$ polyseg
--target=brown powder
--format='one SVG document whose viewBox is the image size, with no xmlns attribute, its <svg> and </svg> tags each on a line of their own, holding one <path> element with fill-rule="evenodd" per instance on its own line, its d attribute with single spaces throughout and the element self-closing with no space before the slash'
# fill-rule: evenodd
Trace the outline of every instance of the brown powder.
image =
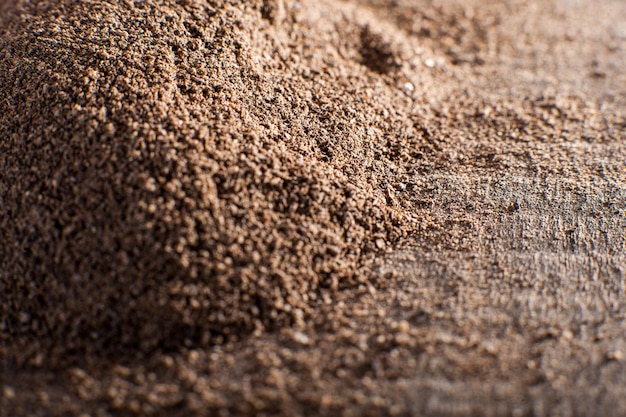
<svg viewBox="0 0 626 417">
<path fill-rule="evenodd" d="M 378 119 L 379 132 L 367 134 L 362 126 L 354 127 L 353 118 L 382 111 L 361 98 L 346 99 L 343 112 L 324 103 L 332 93 L 328 85 L 319 85 L 318 74 L 301 75 L 304 63 L 288 69 L 277 43 L 287 30 L 274 28 L 265 20 L 268 4 L 180 2 L 159 6 L 152 2 L 118 3 L 23 3 L 4 16 L 1 56 L 2 114 L 2 199 L 5 212 L 1 226 L 3 246 L 1 292 L 6 296 L 1 316 L 9 338 L 20 341 L 12 352 L 22 361 L 42 346 L 63 351 L 107 351 L 134 347 L 145 350 L 192 341 L 208 345 L 251 330 L 302 323 L 311 315 L 311 306 L 323 290 L 333 291 L 368 279 L 361 268 L 369 255 L 400 236 L 400 218 L 390 209 L 381 190 L 384 171 L 374 165 L 389 162 L 387 142 L 394 121 Z"/>
<path fill-rule="evenodd" d="M 619 23 L 626 11 L 621 1 L 602 0 L 603 7 L 573 2 L 454 0 L 324 0 L 48 1 L 0 0 L 0 416 L 133 415 L 176 416 L 203 415 L 572 415 L 614 415 L 626 405 L 623 281 L 626 234 L 624 178 L 626 115 L 623 32 Z"/>
</svg>

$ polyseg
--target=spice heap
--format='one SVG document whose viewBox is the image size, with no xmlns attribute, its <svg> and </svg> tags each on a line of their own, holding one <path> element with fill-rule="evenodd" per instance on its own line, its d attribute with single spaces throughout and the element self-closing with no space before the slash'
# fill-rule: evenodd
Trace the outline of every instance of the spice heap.
<svg viewBox="0 0 626 417">
<path fill-rule="evenodd" d="M 332 51 L 318 51 L 319 44 L 288 49 L 299 23 L 280 2 L 208 2 L 199 0 L 182 2 L 20 2 L 3 13 L 0 37 L 0 136 L 1 260 L 0 291 L 6 301 L 0 306 L 3 337 L 11 339 L 10 354 L 22 363 L 44 346 L 60 354 L 174 347 L 183 342 L 210 345 L 253 331 L 303 323 L 322 294 L 367 280 L 367 257 L 402 235 L 401 220 L 385 179 L 406 150 L 393 143 L 399 126 L 386 108 L 396 98 L 388 93 L 377 104 L 367 78 L 385 86 L 378 73 L 398 70 L 392 46 L 367 27 L 352 35 L 355 45 L 353 65 L 366 75 L 353 86 L 332 84 Z M 349 97 L 342 94 L 360 84 L 363 89 Z M 341 95 L 342 106 L 332 104 Z"/>
</svg>

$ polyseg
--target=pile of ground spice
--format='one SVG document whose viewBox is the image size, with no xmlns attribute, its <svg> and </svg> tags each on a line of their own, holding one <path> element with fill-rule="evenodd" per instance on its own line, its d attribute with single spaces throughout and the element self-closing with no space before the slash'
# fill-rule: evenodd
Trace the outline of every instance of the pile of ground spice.
<svg viewBox="0 0 626 417">
<path fill-rule="evenodd" d="M 2 163 L 0 177 L 3 212 L 0 228 L 2 234 L 1 317 L 5 337 L 24 341 L 13 354 L 22 361 L 43 347 L 65 352 L 106 351 L 136 347 L 143 351 L 186 342 L 210 345 L 246 332 L 302 323 L 311 313 L 311 304 L 326 292 L 367 280 L 362 267 L 370 254 L 401 236 L 401 217 L 390 207 L 383 179 L 396 152 L 390 144 L 396 135 L 393 117 L 383 117 L 384 103 L 374 106 L 366 91 L 345 101 L 342 109 L 330 104 L 329 98 L 344 92 L 320 78 L 319 72 L 333 70 L 319 57 L 294 65 L 285 61 L 284 39 L 294 35 L 297 22 L 281 23 L 284 6 L 273 2 L 98 2 L 21 2 L 3 16 L 0 53 Z M 363 59 L 374 60 L 385 45 L 364 27 L 360 41 L 369 48 Z M 366 117 L 372 121 L 364 125 L 354 121 Z"/>
<path fill-rule="evenodd" d="M 379 415 L 617 415 L 626 405 L 623 279 L 626 243 L 625 159 L 626 115 L 624 29 L 618 24 L 626 9 L 621 0 L 602 0 L 602 7 L 569 1 L 413 0 L 128 0 L 52 1 L 0 0 L 0 416 Z"/>
</svg>

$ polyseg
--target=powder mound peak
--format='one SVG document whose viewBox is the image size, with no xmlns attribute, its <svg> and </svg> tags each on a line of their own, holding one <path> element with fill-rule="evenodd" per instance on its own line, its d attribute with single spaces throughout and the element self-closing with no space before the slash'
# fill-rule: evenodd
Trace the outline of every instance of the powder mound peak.
<svg viewBox="0 0 626 417">
<path fill-rule="evenodd" d="M 284 39 L 298 24 L 282 2 L 176 2 L 92 3 L 61 1 L 53 5 L 24 2 L 6 8 L 0 42 L 0 150 L 0 196 L 4 213 L 0 220 L 0 250 L 0 290 L 6 299 L 0 314 L 11 355 L 26 361 L 32 341 L 61 353 L 137 348 L 143 350 L 173 347 L 182 342 L 213 344 L 249 331 L 304 323 L 321 294 L 366 280 L 364 268 L 371 253 L 401 235 L 399 215 L 386 202 L 379 161 L 390 154 L 388 137 L 394 125 L 377 117 L 369 134 L 350 123 L 359 111 L 381 113 L 381 109 L 361 100 L 353 109 L 333 113 L 323 100 L 337 89 L 312 78 L 302 65 L 286 62 Z"/>
</svg>

